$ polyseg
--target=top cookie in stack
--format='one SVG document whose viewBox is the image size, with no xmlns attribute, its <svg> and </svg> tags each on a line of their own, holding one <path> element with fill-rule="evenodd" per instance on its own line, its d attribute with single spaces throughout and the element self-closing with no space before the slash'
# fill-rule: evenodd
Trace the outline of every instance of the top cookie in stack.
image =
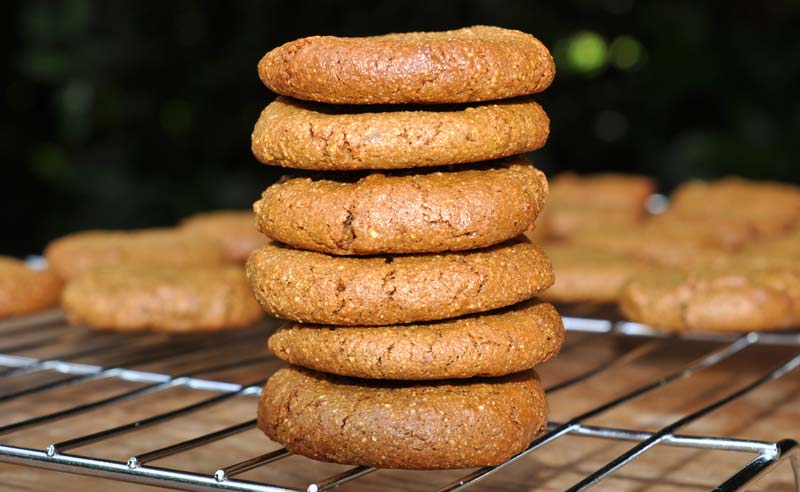
<svg viewBox="0 0 800 492">
<path fill-rule="evenodd" d="M 261 80 L 280 96 L 263 111 L 252 134 L 252 153 L 263 163 L 301 169 L 266 189 L 254 208 L 259 229 L 275 242 L 254 251 L 247 261 L 247 274 L 257 299 L 270 314 L 293 321 L 276 332 L 268 343 L 276 355 L 297 366 L 279 371 L 266 385 L 259 410 L 259 427 L 293 452 L 327 461 L 372 466 L 408 468 L 457 468 L 497 464 L 525 448 L 545 424 L 546 405 L 541 387 L 531 368 L 558 353 L 564 330 L 553 306 L 530 299 L 553 284 L 552 266 L 540 249 L 519 235 L 532 226 L 548 195 L 547 179 L 521 153 L 540 148 L 547 140 L 550 122 L 541 107 L 527 96 L 549 87 L 556 69 L 545 46 L 529 34 L 493 27 L 480 26 L 448 32 L 395 34 L 366 38 L 311 37 L 290 42 L 268 53 L 258 65 Z M 414 427 L 424 443 L 401 437 Z"/>
</svg>

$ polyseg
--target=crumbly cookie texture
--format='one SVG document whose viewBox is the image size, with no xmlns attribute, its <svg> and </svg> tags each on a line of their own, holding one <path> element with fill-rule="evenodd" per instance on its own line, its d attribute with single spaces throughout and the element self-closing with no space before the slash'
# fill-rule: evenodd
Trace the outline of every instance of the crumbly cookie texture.
<svg viewBox="0 0 800 492">
<path fill-rule="evenodd" d="M 82 272 L 103 266 L 124 265 L 179 267 L 222 264 L 230 261 L 223 247 L 218 241 L 192 234 L 183 233 L 176 229 L 160 228 L 131 231 L 120 231 L 98 230 L 80 232 L 67 235 L 52 241 L 46 248 L 44 253 L 50 268 L 62 278 L 68 279 Z"/>
<path fill-rule="evenodd" d="M 371 174 L 356 180 L 349 176 L 295 177 L 285 179 L 267 188 L 254 206 L 258 228 L 269 237 L 298 248 L 340 255 L 352 255 L 457 251 L 491 246 L 519 235 L 531 226 L 544 205 L 548 192 L 546 177 L 522 155 L 501 160 L 445 171 L 410 174 Z"/>
<path fill-rule="evenodd" d="M 488 26 L 475 26 L 451 31 L 406 33 L 357 38 L 346 38 L 330 36 L 312 36 L 287 43 L 267 53 L 258 64 L 258 73 L 265 85 L 276 93 L 305 100 L 339 104 L 451 103 L 483 101 L 510 98 L 543 91 L 551 84 L 555 74 L 555 64 L 547 48 L 535 37 L 519 31 Z"/>
<path fill-rule="evenodd" d="M 445 321 L 408 325 L 343 327 L 289 323 L 278 330 L 269 338 L 269 348 L 276 356 L 293 364 L 332 374 L 373 379 L 411 380 L 425 380 L 487 376 L 500 376 L 529 369 L 548 360 L 557 354 L 563 344 L 564 332 L 560 317 L 552 305 L 536 301 L 529 301 L 506 309 Z"/>
<path fill-rule="evenodd" d="M 321 253 L 293 249 L 274 243 L 255 250 L 247 260 L 247 275 L 256 297 L 267 312 L 277 317 L 300 322 L 341 325 L 385 325 L 442 319 L 504 307 L 530 298 L 553 284 L 553 272 L 549 261 L 540 249 L 526 240 L 516 239 L 490 248 L 460 253 L 432 254 L 357 258 L 332 256 Z"/>
<path fill-rule="evenodd" d="M 800 320 L 800 266 L 795 259 L 739 256 L 727 258 L 683 272 L 675 270 L 655 270 L 633 277 L 621 293 L 619 304 L 622 311 L 629 319 L 659 328 L 677 331 L 732 331 L 741 332 L 796 327 Z"/>
<path fill-rule="evenodd" d="M 253 154 L 262 163 L 294 168 L 313 170 L 403 169 L 467 163 L 495 159 L 538 149 L 544 145 L 549 135 L 549 120 L 543 109 L 530 98 L 507 100 L 478 105 L 458 106 L 382 108 L 311 104 L 279 96 L 262 111 L 253 131 L 251 141 Z"/>
<path fill-rule="evenodd" d="M 212 239 L 221 243 L 229 259 L 233 261 L 244 262 L 251 251 L 267 243 L 267 238 L 256 228 L 254 214 L 249 210 L 223 210 L 196 214 L 185 219 L 178 226 L 180 230 Z"/>
<path fill-rule="evenodd" d="M 333 376 L 294 367 L 280 369 L 271 377 L 261 394 L 258 415 L 258 427 L 272 439 L 284 445 L 289 451 L 322 461 L 387 468 L 422 469 L 464 468 L 499 464 L 527 447 L 534 437 L 544 429 L 547 411 L 545 396 L 535 372 L 528 371 L 500 378 L 416 383 L 399 383 L 357 380 Z"/>
<path fill-rule="evenodd" d="M 253 323 L 263 317 L 263 311 L 253 297 L 241 266 L 189 267 L 182 268 L 159 266 L 152 267 L 132 266 L 94 268 L 71 279 L 63 293 L 63 306 L 70 323 L 121 331 L 151 330 L 173 332 L 212 331 L 245 326 Z"/>
<path fill-rule="evenodd" d="M 34 270 L 30 268 L 22 261 L 12 257 L 0 256 L 0 318 L 34 313 L 57 305 L 59 301 L 63 283 L 55 274 L 47 270 Z"/>
</svg>

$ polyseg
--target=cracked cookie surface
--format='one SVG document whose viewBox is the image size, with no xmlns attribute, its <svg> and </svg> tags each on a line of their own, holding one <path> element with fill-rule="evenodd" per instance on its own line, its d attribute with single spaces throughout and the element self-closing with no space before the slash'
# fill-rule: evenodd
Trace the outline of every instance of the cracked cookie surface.
<svg viewBox="0 0 800 492">
<path fill-rule="evenodd" d="M 290 323 L 277 330 L 269 339 L 269 348 L 276 356 L 293 364 L 332 374 L 373 379 L 411 380 L 428 380 L 482 376 L 500 376 L 529 369 L 548 360 L 557 354 L 563 344 L 564 332 L 560 316 L 552 305 L 536 301 L 529 301 L 503 310 L 444 321 L 409 325 L 340 327 Z"/>
<path fill-rule="evenodd" d="M 383 325 L 442 319 L 504 307 L 530 298 L 553 284 L 553 272 L 549 261 L 540 249 L 521 237 L 492 247 L 460 253 L 428 254 L 353 258 L 293 249 L 275 242 L 254 251 L 247 260 L 247 275 L 256 297 L 267 312 L 277 317 L 300 322 L 341 325 Z"/>
<path fill-rule="evenodd" d="M 545 426 L 547 413 L 545 397 L 536 373 L 531 370 L 504 377 L 418 383 L 383 382 L 336 377 L 292 366 L 278 371 L 270 378 L 261 394 L 258 412 L 258 427 L 270 438 L 282 444 L 291 452 L 319 460 L 344 464 L 407 469 L 444 469 L 496 465 L 524 449 Z"/>
<path fill-rule="evenodd" d="M 378 107 L 335 106 L 307 103 L 279 96 L 262 111 L 252 133 L 251 146 L 254 156 L 263 163 L 292 168 L 314 170 L 403 169 L 467 163 L 495 159 L 538 149 L 544 145 L 549 134 L 549 120 L 542 107 L 529 98 L 500 101 L 482 105 L 423 107 Z"/>
<path fill-rule="evenodd" d="M 544 205 L 548 191 L 547 179 L 523 155 L 453 170 L 409 174 L 370 174 L 354 181 L 349 175 L 339 179 L 335 176 L 287 178 L 267 188 L 254 206 L 258 229 L 273 239 L 303 249 L 339 255 L 358 255 L 392 253 L 419 253 L 466 250 L 490 246 L 517 236 L 529 228 Z"/>
<path fill-rule="evenodd" d="M 258 73 L 263 83 L 276 93 L 306 100 L 340 104 L 454 103 L 504 99 L 543 91 L 552 83 L 555 73 L 555 64 L 547 48 L 533 36 L 519 31 L 489 26 L 474 26 L 453 31 L 404 33 L 358 38 L 326 36 L 312 36 L 289 42 L 267 53 L 258 63 Z"/>
</svg>

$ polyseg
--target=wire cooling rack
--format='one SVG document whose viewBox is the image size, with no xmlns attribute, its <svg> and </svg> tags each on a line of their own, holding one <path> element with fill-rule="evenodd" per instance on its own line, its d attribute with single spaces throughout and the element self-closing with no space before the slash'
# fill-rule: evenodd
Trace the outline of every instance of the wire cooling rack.
<svg viewBox="0 0 800 492">
<path fill-rule="evenodd" d="M 256 429 L 252 417 L 230 422 L 220 404 L 236 399 L 257 397 L 265 380 L 280 364 L 266 352 L 264 340 L 277 321 L 235 333 L 172 338 L 155 334 L 112 334 L 67 326 L 59 310 L 42 314 L 0 322 L 0 462 L 183 490 L 271 492 L 293 490 L 324 491 L 347 484 L 357 489 L 360 482 L 374 491 L 376 482 L 364 482 L 375 472 L 389 473 L 369 467 L 348 467 L 326 476 L 309 478 L 299 486 L 242 478 L 254 470 L 274 470 L 273 476 L 282 477 L 282 467 L 294 457 L 282 447 L 240 459 L 225 453 L 203 455 L 203 472 L 163 465 L 164 460 L 203 449 Z M 800 491 L 796 436 L 800 426 L 782 429 L 784 440 L 758 440 L 683 434 L 678 431 L 793 371 L 800 363 L 800 334 L 790 332 L 735 335 L 685 335 L 677 338 L 634 323 L 587 317 L 565 317 L 568 338 L 562 359 L 579 350 L 590 352 L 602 341 L 613 337 L 620 354 L 597 365 L 578 365 L 583 358 L 573 358 L 571 373 L 548 387 L 549 398 L 592 383 L 603 375 L 642 361 L 660 344 L 669 342 L 680 348 L 695 342 L 701 349 L 695 357 L 643 382 L 636 381 L 622 392 L 572 413 L 561 408 L 571 417 L 551 424 L 527 449 L 501 465 L 466 471 L 426 472 L 447 481 L 425 488 L 417 484 L 411 490 L 457 491 L 488 482 L 548 451 L 537 451 L 570 438 L 581 437 L 622 445 L 596 467 L 574 466 L 575 482 L 565 490 L 580 491 L 620 474 L 621 468 L 667 447 L 744 456 L 722 482 L 705 488 L 720 491 L 744 490 L 784 460 L 790 462 L 794 480 L 784 490 Z M 726 386 L 722 392 L 651 430 L 622 426 L 589 425 L 589 421 L 623 408 L 663 388 L 693 381 L 754 347 L 767 348 L 782 346 L 769 357 L 772 366 L 759 370 L 743 384 Z M 191 420 L 201 411 L 216 408 L 217 428 L 148 449 L 152 441 L 141 436 L 147 429 Z M 88 427 L 94 430 L 36 446 L 17 444 L 35 432 Z M 90 452 L 96 445 L 110 442 L 136 442 L 143 451 L 121 458 Z M 96 415 L 111 414 L 116 406 L 139 402 L 145 414 L 105 426 Z M 154 398 L 176 390 L 189 390 L 193 396 L 168 409 L 148 408 Z M 123 390 L 95 395 L 86 386 L 100 382 L 113 382 Z M 57 399 L 61 407 L 39 411 L 42 400 L 50 404 Z M 210 377 L 225 374 L 251 377 L 251 381 L 235 382 L 236 377 Z M 520 489 L 539 490 L 535 476 Z M 4 406 L 16 404 L 23 412 L 6 411 Z M 148 367 L 168 367 L 170 371 L 152 370 Z M 675 480 L 662 474 L 657 480 Z"/>
</svg>

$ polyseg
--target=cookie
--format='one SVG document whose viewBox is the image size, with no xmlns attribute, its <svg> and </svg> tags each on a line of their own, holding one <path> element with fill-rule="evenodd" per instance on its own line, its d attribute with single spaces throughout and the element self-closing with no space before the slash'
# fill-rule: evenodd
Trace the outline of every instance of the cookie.
<svg viewBox="0 0 800 492">
<path fill-rule="evenodd" d="M 671 197 L 670 212 L 682 217 L 691 217 L 717 223 L 730 223 L 747 226 L 759 237 L 779 235 L 800 224 L 800 188 L 783 183 L 751 181 L 740 178 L 731 177 L 715 181 L 691 181 L 679 187 Z"/>
<path fill-rule="evenodd" d="M 645 213 L 645 205 L 650 195 L 655 192 L 656 187 L 653 179 L 640 175 L 616 173 L 600 173 L 580 175 L 570 172 L 564 172 L 556 176 L 551 180 L 553 199 L 561 204 L 584 204 L 592 207 L 606 209 L 623 209 L 634 210 L 641 218 Z"/>
<path fill-rule="evenodd" d="M 740 252 L 741 256 L 756 257 L 762 257 L 783 258 L 789 260 L 793 260 L 800 261 L 800 228 L 793 230 L 786 234 L 765 239 L 751 244 Z"/>
<path fill-rule="evenodd" d="M 584 231 L 592 231 L 616 228 L 634 227 L 642 223 L 646 217 L 645 205 L 648 198 L 655 190 L 654 180 L 644 176 L 609 173 L 582 175 L 566 172 L 558 175 L 550 181 L 550 194 L 547 207 L 537 224 L 540 237 L 559 239 L 570 238 Z"/>
<path fill-rule="evenodd" d="M 537 296 L 541 299 L 556 303 L 614 303 L 623 287 L 629 278 L 647 268 L 649 263 L 626 254 L 616 253 L 588 245 L 564 242 L 540 244 L 552 263 L 556 277 L 553 286 Z"/>
<path fill-rule="evenodd" d="M 691 237 L 702 238 L 709 243 L 716 244 L 721 248 L 730 251 L 736 251 L 759 239 L 759 235 L 756 230 L 746 223 L 734 221 L 714 221 L 694 216 L 681 215 L 670 210 L 662 214 L 653 217 L 646 222 L 647 228 L 658 229 L 662 235 L 671 235 L 675 237 Z"/>
<path fill-rule="evenodd" d="M 313 36 L 289 42 L 267 53 L 258 63 L 258 73 L 263 83 L 276 93 L 305 100 L 339 104 L 455 103 L 505 99 L 543 91 L 551 84 L 555 74 L 555 65 L 547 48 L 535 37 L 519 31 L 487 26 L 475 26 L 446 32 L 416 32 L 357 38 L 326 36 Z"/>
<path fill-rule="evenodd" d="M 339 255 L 457 251 L 489 246 L 515 237 L 530 227 L 546 200 L 548 188 L 546 177 L 522 155 L 483 165 L 444 171 L 389 175 L 376 173 L 354 180 L 350 175 L 288 178 L 267 188 L 254 207 L 259 230 L 273 239 L 303 249 Z"/>
<path fill-rule="evenodd" d="M 406 469 L 446 469 L 497 465 L 525 449 L 545 427 L 547 410 L 545 396 L 535 371 L 528 371 L 504 377 L 420 383 L 359 380 L 328 375 L 295 367 L 280 369 L 270 378 L 261 394 L 258 412 L 258 426 L 267 436 L 283 445 L 291 452 L 319 460 L 343 464 Z"/>
<path fill-rule="evenodd" d="M 279 318 L 308 323 L 357 326 L 362 325 L 385 325 L 444 319 L 504 307 L 528 299 L 553 284 L 553 273 L 550 263 L 539 248 L 526 241 L 514 240 L 489 248 L 461 253 L 433 254 L 356 258 L 332 256 L 321 253 L 293 249 L 274 243 L 255 250 L 247 260 L 247 275 L 256 297 L 267 312 Z"/>
<path fill-rule="evenodd" d="M 428 380 L 485 376 L 500 376 L 529 369 L 548 360 L 557 354 L 564 340 L 564 332 L 560 317 L 551 304 L 529 301 L 507 309 L 445 321 L 408 325 L 343 327 L 289 323 L 277 330 L 269 339 L 269 348 L 276 356 L 293 364 L 328 373 L 363 378 L 401 380 Z"/>
<path fill-rule="evenodd" d="M 178 226 L 180 230 L 193 234 L 200 235 L 217 241 L 221 243 L 229 259 L 233 261 L 244 262 L 251 251 L 265 244 L 268 240 L 256 228 L 255 219 L 251 211 L 226 210 L 196 214 L 185 219 Z"/>
<path fill-rule="evenodd" d="M 58 305 L 63 284 L 57 276 L 48 270 L 35 270 L 28 267 L 24 262 L 14 258 L 0 255 L 0 318 L 28 314 L 43 310 Z"/>
<path fill-rule="evenodd" d="M 643 273 L 632 278 L 622 291 L 619 303 L 622 312 L 631 320 L 647 324 L 657 328 L 675 331 L 722 331 L 743 332 L 797 327 L 800 322 L 800 265 L 794 260 L 767 258 L 744 258 L 738 257 L 719 261 L 683 272 L 676 270 L 655 270 Z"/>
<path fill-rule="evenodd" d="M 250 325 L 263 316 L 263 311 L 253 297 L 241 266 L 181 267 L 153 266 L 120 266 L 97 268 L 80 274 L 71 279 L 63 293 L 63 307 L 70 323 L 121 331 L 151 330 L 173 332 L 213 331 Z"/>
<path fill-rule="evenodd" d="M 570 240 L 575 243 L 589 249 L 593 248 L 613 255 L 622 256 L 652 265 L 686 269 L 729 253 L 721 245 L 717 237 L 704 234 L 692 229 L 661 227 L 657 224 L 647 224 L 640 227 L 585 231 Z"/>
<path fill-rule="evenodd" d="M 611 230 L 636 228 L 643 223 L 643 217 L 638 213 L 633 213 L 629 210 L 621 209 L 610 209 L 594 208 L 590 205 L 559 205 L 548 200 L 547 207 L 540 213 L 534 234 L 538 241 L 551 241 L 570 240 L 586 232 L 593 233 Z"/>
<path fill-rule="evenodd" d="M 534 150 L 543 146 L 549 134 L 549 120 L 543 109 L 530 98 L 502 101 L 482 105 L 402 108 L 341 107 L 307 103 L 279 97 L 264 109 L 254 128 L 251 141 L 253 154 L 262 163 L 309 170 L 403 169 L 475 162 L 500 158 Z"/>
<path fill-rule="evenodd" d="M 128 264 L 173 267 L 222 264 L 229 261 L 224 249 L 217 241 L 200 236 L 186 234 L 174 229 L 163 228 L 132 231 L 105 231 L 99 230 L 74 233 L 52 241 L 45 250 L 45 256 L 51 269 L 62 278 L 68 279 L 81 272 L 103 266 Z"/>
</svg>

